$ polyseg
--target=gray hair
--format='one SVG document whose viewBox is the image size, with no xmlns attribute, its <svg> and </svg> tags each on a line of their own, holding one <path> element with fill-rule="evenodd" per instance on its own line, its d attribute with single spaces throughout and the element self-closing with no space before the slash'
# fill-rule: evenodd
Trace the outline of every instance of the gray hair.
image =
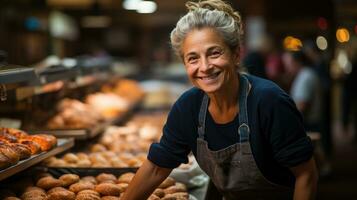
<svg viewBox="0 0 357 200">
<path fill-rule="evenodd" d="M 205 0 L 197 3 L 193 2 L 187 2 L 186 7 L 190 10 L 187 14 L 180 18 L 175 27 L 172 31 L 170 35 L 171 45 L 175 53 L 180 57 L 182 53 L 181 50 L 181 46 L 183 41 L 189 32 L 195 29 L 199 29 L 207 27 L 211 27 L 217 30 L 223 38 L 226 44 L 232 49 L 239 48 L 241 41 L 241 35 L 243 34 L 242 27 L 241 18 L 238 12 L 234 11 L 232 7 L 228 4 L 220 0 Z"/>
</svg>

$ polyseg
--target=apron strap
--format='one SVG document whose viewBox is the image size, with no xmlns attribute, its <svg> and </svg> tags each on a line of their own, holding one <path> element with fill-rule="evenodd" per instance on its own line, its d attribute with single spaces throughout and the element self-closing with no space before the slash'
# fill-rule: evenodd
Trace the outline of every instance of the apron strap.
<svg viewBox="0 0 357 200">
<path fill-rule="evenodd" d="M 199 138 L 204 139 L 205 123 L 206 116 L 208 104 L 208 95 L 206 94 L 205 93 L 201 104 L 199 115 L 199 121 L 198 130 Z"/>
<path fill-rule="evenodd" d="M 249 91 L 249 82 L 246 76 L 242 74 L 241 76 L 240 74 L 239 97 L 239 123 L 238 132 L 240 140 L 240 144 L 241 143 L 249 141 L 249 137 L 250 131 L 248 124 L 247 103 L 247 99 Z"/>
</svg>

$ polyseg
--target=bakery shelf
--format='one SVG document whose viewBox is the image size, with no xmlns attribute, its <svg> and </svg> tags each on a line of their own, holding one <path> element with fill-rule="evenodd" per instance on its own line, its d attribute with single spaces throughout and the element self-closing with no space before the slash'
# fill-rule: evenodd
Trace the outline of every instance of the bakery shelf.
<svg viewBox="0 0 357 200">
<path fill-rule="evenodd" d="M 39 72 L 39 77 L 41 84 L 44 84 L 53 82 L 61 80 L 68 80 L 75 79 L 79 74 L 79 69 L 75 67 L 69 68 L 64 67 L 59 65 L 60 66 L 55 66 L 51 68 L 49 68 L 44 71 Z"/>
<path fill-rule="evenodd" d="M 76 174 L 80 176 L 96 176 L 101 173 L 109 173 L 118 176 L 125 173 L 130 172 L 136 173 L 135 172 L 139 169 L 137 168 L 85 168 L 65 167 L 45 167 L 46 171 L 55 176 L 56 177 L 58 177 L 64 174 Z M 39 166 L 38 168 L 43 168 L 43 166 Z"/>
<path fill-rule="evenodd" d="M 42 152 L 38 154 L 34 155 L 27 159 L 19 161 L 16 165 L 11 166 L 5 169 L 0 171 L 0 181 L 9 177 L 32 166 L 36 164 L 49 157 L 53 156 L 66 150 L 74 146 L 74 139 L 72 138 L 61 138 L 57 139 L 57 146 L 51 150 L 47 152 Z"/>
<path fill-rule="evenodd" d="M 14 66 L 1 66 L 0 69 L 0 84 L 9 84 L 13 83 L 26 82 L 32 84 L 33 84 L 37 83 L 38 79 L 35 73 L 34 68 Z"/>
<path fill-rule="evenodd" d="M 127 112 L 123 113 L 121 116 L 111 120 L 109 120 L 99 123 L 95 126 L 90 128 L 82 129 L 54 129 L 32 130 L 28 130 L 29 133 L 33 134 L 37 134 L 44 133 L 53 135 L 57 137 L 58 138 L 64 138 L 71 137 L 77 140 L 85 140 L 93 138 L 102 133 L 108 126 L 116 124 L 121 124 L 125 122 L 140 106 L 143 100 L 139 100 L 130 107 Z"/>
</svg>

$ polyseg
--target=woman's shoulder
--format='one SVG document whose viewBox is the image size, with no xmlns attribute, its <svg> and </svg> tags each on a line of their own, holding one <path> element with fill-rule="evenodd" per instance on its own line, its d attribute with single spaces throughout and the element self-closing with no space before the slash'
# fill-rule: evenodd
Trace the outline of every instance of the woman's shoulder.
<svg viewBox="0 0 357 200">
<path fill-rule="evenodd" d="M 269 80 L 261 78 L 254 76 L 249 76 L 248 78 L 252 86 L 251 90 L 250 97 L 251 102 L 255 102 L 251 104 L 251 105 L 258 108 L 258 110 L 265 111 L 269 111 L 279 109 L 285 109 L 286 105 L 288 107 L 294 107 L 294 103 L 290 96 L 282 89 L 275 83 Z"/>
</svg>

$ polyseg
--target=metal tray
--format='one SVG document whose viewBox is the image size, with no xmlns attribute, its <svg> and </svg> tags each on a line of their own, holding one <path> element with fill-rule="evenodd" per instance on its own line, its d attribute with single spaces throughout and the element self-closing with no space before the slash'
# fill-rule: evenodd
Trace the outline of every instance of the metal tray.
<svg viewBox="0 0 357 200">
<path fill-rule="evenodd" d="M 18 163 L 5 169 L 0 171 L 0 181 L 15 174 L 28 168 L 36 164 L 49 157 L 53 156 L 66 150 L 69 149 L 74 146 L 74 139 L 72 138 L 59 138 L 61 139 L 57 139 L 57 146 L 51 150 L 47 152 L 42 152 L 38 154 L 34 155 L 27 159 L 19 161 Z"/>
<path fill-rule="evenodd" d="M 7 69 L 1 68 L 0 69 L 0 84 L 6 84 L 24 82 L 33 83 L 37 83 L 35 82 L 39 80 L 38 79 L 33 68 L 20 67 L 16 66 L 11 66 L 11 68 L 5 68 Z"/>
<path fill-rule="evenodd" d="M 101 173 L 108 173 L 118 176 L 125 173 L 130 172 L 136 173 L 135 172 L 139 169 L 137 168 L 85 168 L 65 167 L 45 167 L 44 165 L 44 167 L 48 173 L 52 174 L 53 176 L 58 177 L 64 174 L 66 174 L 71 173 L 76 174 L 82 177 L 85 176 L 96 176 L 100 174 Z"/>
</svg>

